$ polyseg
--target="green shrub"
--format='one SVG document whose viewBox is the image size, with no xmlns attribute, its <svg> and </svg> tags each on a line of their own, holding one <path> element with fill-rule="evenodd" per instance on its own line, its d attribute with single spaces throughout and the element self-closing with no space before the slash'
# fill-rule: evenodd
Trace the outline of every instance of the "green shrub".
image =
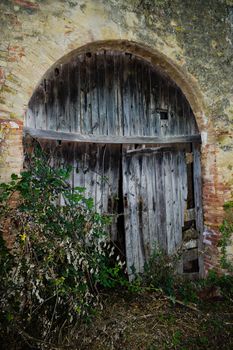
<svg viewBox="0 0 233 350">
<path fill-rule="evenodd" d="M 175 283 L 177 278 L 176 271 L 177 264 L 178 260 L 178 255 L 176 254 L 169 256 L 155 245 L 151 256 L 145 264 L 144 269 L 144 273 L 142 277 L 143 283 L 148 287 L 156 289 L 161 289 L 168 295 L 173 296 L 175 292 Z"/>
<path fill-rule="evenodd" d="M 7 331 L 12 339 L 13 334 L 20 334 L 31 342 L 35 337 L 45 342 L 58 341 L 58 335 L 64 328 L 68 329 L 82 318 L 89 317 L 94 309 L 100 304 L 98 289 L 100 285 L 104 286 L 111 281 L 110 287 L 114 286 L 121 272 L 121 261 L 110 263 L 110 257 L 114 251 L 105 229 L 110 222 L 108 217 L 96 213 L 93 208 L 93 200 L 85 197 L 85 189 L 80 187 L 71 190 L 68 181 L 70 174 L 68 169 L 55 169 L 49 166 L 44 156 L 40 153 L 40 157 L 31 157 L 29 169 L 19 175 L 12 175 L 10 183 L 0 185 L 0 208 L 1 230 L 6 229 L 6 222 L 10 234 L 15 237 L 15 244 L 9 252 L 1 238 L 0 276 L 1 280 L 0 303 L 1 338 L 6 339 Z M 12 207 L 10 200 L 17 193 L 18 205 Z M 62 196 L 65 205 L 59 205 Z"/>
<path fill-rule="evenodd" d="M 206 279 L 200 281 L 199 284 L 202 288 L 218 288 L 221 295 L 223 297 L 231 301 L 232 303 L 233 289 L 233 277 L 232 275 L 224 274 L 219 275 L 215 270 L 210 270 L 207 275 Z"/>
</svg>

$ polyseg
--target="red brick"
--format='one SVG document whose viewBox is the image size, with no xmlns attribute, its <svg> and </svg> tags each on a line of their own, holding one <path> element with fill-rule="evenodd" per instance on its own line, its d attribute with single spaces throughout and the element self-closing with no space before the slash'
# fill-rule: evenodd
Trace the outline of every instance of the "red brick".
<svg viewBox="0 0 233 350">
<path fill-rule="evenodd" d="M 14 3 L 21 6 L 25 8 L 32 9 L 37 9 L 39 8 L 39 4 L 37 4 L 33 2 L 26 0 L 14 0 Z"/>
</svg>

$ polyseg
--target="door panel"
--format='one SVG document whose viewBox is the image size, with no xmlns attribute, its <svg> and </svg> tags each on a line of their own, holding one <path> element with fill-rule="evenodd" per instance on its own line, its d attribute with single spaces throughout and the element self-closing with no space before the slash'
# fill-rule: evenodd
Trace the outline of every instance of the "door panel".
<svg viewBox="0 0 233 350">
<path fill-rule="evenodd" d="M 132 151 L 128 147 L 124 147 L 123 158 L 123 193 L 126 201 L 125 210 L 125 224 L 126 246 L 127 263 L 129 275 L 132 273 L 132 266 L 136 272 L 143 272 L 144 265 L 153 251 L 156 245 L 163 249 L 167 254 L 172 254 L 182 241 L 182 228 L 184 224 L 184 215 L 187 199 L 187 174 L 186 167 L 185 150 L 178 150 L 154 149 L 148 148 Z"/>
<path fill-rule="evenodd" d="M 117 218 L 118 204 L 119 182 L 120 169 L 121 149 L 120 145 L 83 144 L 82 144 L 77 144 L 76 146 L 74 160 L 74 167 L 73 186 L 80 186 L 80 184 L 86 188 L 86 196 L 93 198 L 96 211 L 103 214 L 106 213 L 112 215 L 111 234 L 111 238 L 114 242 L 117 238 Z"/>
<path fill-rule="evenodd" d="M 95 210 L 102 214 L 107 213 L 112 216 L 112 222 L 110 230 L 111 239 L 115 241 L 117 238 L 117 226 L 118 204 L 120 167 L 121 159 L 121 145 L 82 143 L 75 143 L 63 142 L 59 147 L 55 141 L 51 141 L 42 143 L 43 149 L 49 154 L 51 155 L 51 164 L 55 167 L 63 167 L 68 165 L 72 168 L 69 180 L 71 187 L 84 187 L 85 191 L 84 195 L 93 199 Z M 60 204 L 64 205 L 64 199 L 60 198 Z"/>
</svg>

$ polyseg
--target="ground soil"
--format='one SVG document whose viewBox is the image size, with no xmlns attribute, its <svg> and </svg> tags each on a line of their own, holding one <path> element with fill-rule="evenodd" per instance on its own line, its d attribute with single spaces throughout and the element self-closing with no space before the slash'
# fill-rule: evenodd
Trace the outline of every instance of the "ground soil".
<svg viewBox="0 0 233 350">
<path fill-rule="evenodd" d="M 233 349 L 233 300 L 212 299 L 206 300 L 196 305 L 176 302 L 159 293 L 148 292 L 138 293 L 131 293 L 123 291 L 117 291 L 106 296 L 102 312 L 98 312 L 92 320 L 82 327 L 79 334 L 75 348 L 82 350 L 108 350 L 112 349 L 121 350 L 168 350 L 172 349 L 183 350 L 195 350 L 216 349 L 228 350 Z"/>
</svg>

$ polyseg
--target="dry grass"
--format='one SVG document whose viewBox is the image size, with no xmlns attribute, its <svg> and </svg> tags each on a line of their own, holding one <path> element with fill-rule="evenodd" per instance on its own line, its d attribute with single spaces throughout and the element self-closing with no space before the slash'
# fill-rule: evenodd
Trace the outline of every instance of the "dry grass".
<svg viewBox="0 0 233 350">
<path fill-rule="evenodd" d="M 120 291 L 111 291 L 101 297 L 104 301 L 103 310 L 98 312 L 87 322 L 77 325 L 71 329 L 67 328 L 61 329 L 57 339 L 49 339 L 45 342 L 30 336 L 22 331 L 20 338 L 4 339 L 4 343 L 0 344 L 0 349 L 13 350 L 45 349 L 52 350 L 174 350 L 233 350 L 233 303 L 232 299 L 224 300 L 216 300 L 212 299 L 195 305 L 172 300 L 167 297 L 160 292 L 147 292 L 135 293 L 122 290 Z"/>
<path fill-rule="evenodd" d="M 103 310 L 95 316 L 91 322 L 82 327 L 78 335 L 77 343 L 73 348 L 83 350 L 109 350 L 113 349 L 118 350 L 160 350 L 164 349 L 191 350 L 198 349 L 202 350 L 207 349 L 220 349 L 227 350 L 233 349 L 233 305 L 229 305 L 227 301 L 209 301 L 204 304 L 191 308 L 181 304 L 173 303 L 167 297 L 153 293 L 148 293 L 134 294 L 127 292 L 116 292 L 105 297 L 105 305 Z"/>
</svg>

